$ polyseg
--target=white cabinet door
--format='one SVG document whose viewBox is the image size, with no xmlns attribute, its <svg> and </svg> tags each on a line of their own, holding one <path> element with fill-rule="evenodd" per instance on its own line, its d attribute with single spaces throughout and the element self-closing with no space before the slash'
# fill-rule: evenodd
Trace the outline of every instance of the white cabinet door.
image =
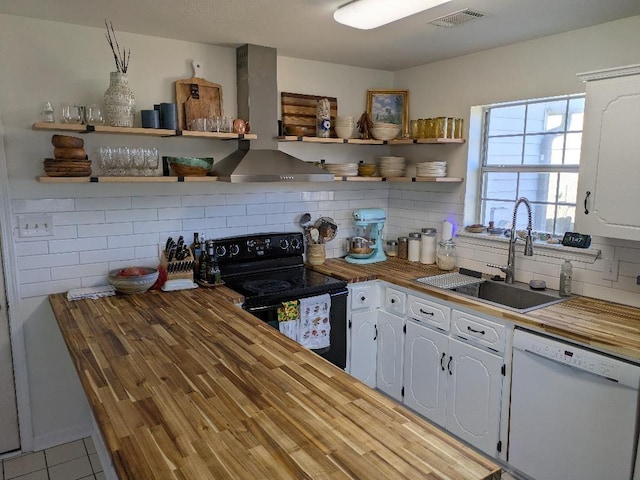
<svg viewBox="0 0 640 480">
<path fill-rule="evenodd" d="M 640 182 L 640 100 L 640 66 L 615 69 L 609 72 L 595 72 L 580 76 L 587 81 L 584 125 L 582 141 L 576 216 L 576 231 L 613 238 L 640 240 L 640 209 L 636 208 Z M 636 75 L 627 75 L 631 71 L 636 71 Z M 613 78 L 605 78 L 608 74 Z"/>
<path fill-rule="evenodd" d="M 377 322 L 378 310 L 352 313 L 350 334 L 351 338 L 350 345 L 350 374 L 363 382 L 372 388 L 376 388 L 376 368 L 377 346 Z"/>
<path fill-rule="evenodd" d="M 403 331 L 404 323 L 404 318 L 381 310 L 378 314 L 377 368 L 376 377 L 376 387 L 393 398 L 402 401 L 403 345 L 404 335 Z"/>
<path fill-rule="evenodd" d="M 437 332 L 412 320 L 408 320 L 406 326 L 404 357 L 404 404 L 439 425 L 445 428 L 446 414 L 446 393 L 447 377 L 446 372 L 447 360 L 448 336 Z"/>
<path fill-rule="evenodd" d="M 449 355 L 452 360 L 447 370 L 449 377 L 447 389 L 447 414 L 446 429 L 488 454 L 496 457 L 500 428 L 500 412 L 503 378 L 502 372 L 503 358 L 452 338 L 449 341 Z"/>
</svg>

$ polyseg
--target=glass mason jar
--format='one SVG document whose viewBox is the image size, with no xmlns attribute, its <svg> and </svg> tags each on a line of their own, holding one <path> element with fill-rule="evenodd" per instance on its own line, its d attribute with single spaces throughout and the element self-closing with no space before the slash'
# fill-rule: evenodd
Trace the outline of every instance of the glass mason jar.
<svg viewBox="0 0 640 480">
<path fill-rule="evenodd" d="M 409 259 L 408 258 L 408 237 L 399 237 L 398 240 L 398 258 L 405 260 Z"/>
<path fill-rule="evenodd" d="M 451 240 L 440 241 L 439 245 L 436 260 L 437 267 L 441 270 L 448 271 L 454 270 L 456 266 L 457 257 L 456 248 L 456 244 Z"/>
<path fill-rule="evenodd" d="M 388 240 L 386 246 L 386 255 L 389 257 L 397 257 L 398 253 L 398 242 L 395 240 Z"/>
</svg>

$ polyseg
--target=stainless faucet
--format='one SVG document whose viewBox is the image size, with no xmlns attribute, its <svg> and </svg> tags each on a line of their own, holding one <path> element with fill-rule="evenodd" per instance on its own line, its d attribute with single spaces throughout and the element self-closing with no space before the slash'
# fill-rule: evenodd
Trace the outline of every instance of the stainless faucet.
<svg viewBox="0 0 640 480">
<path fill-rule="evenodd" d="M 517 238 L 516 235 L 516 217 L 518 208 L 521 203 L 524 203 L 528 212 L 528 217 L 527 234 L 525 239 L 524 256 L 533 256 L 532 222 L 532 212 L 529 200 L 525 197 L 520 197 L 515 204 L 513 212 L 513 218 L 510 236 L 508 255 L 507 265 L 503 266 L 494 264 L 487 264 L 487 266 L 499 269 L 506 274 L 505 284 L 514 284 L 515 272 L 515 246 Z"/>
</svg>

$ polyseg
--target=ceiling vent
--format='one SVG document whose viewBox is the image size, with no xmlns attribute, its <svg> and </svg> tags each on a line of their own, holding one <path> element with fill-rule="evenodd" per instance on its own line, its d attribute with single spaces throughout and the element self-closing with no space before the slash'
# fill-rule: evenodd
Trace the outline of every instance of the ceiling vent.
<svg viewBox="0 0 640 480">
<path fill-rule="evenodd" d="M 485 14 L 468 9 L 464 9 L 436 18 L 426 23 L 441 27 L 449 28 L 463 24 L 475 19 L 483 18 Z"/>
</svg>

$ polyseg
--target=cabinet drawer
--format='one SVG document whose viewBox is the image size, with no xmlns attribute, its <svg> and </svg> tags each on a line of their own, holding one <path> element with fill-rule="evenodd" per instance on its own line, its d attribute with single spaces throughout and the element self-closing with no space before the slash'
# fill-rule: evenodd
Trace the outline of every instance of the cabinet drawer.
<svg viewBox="0 0 640 480">
<path fill-rule="evenodd" d="M 368 309 L 371 310 L 379 307 L 379 292 L 377 283 L 365 283 L 361 284 L 349 285 L 350 303 L 351 311 Z"/>
<path fill-rule="evenodd" d="M 383 307 L 387 312 L 394 313 L 399 315 L 403 315 L 406 311 L 406 294 L 399 290 L 390 287 L 386 287 L 384 297 L 384 303 Z"/>
<path fill-rule="evenodd" d="M 450 328 L 451 309 L 449 307 L 418 297 L 409 294 L 408 305 L 408 312 L 410 317 L 420 322 L 434 327 L 440 330 L 448 332 Z"/>
<path fill-rule="evenodd" d="M 452 311 L 453 326 L 452 329 L 453 333 L 459 337 L 467 340 L 472 343 L 487 347 L 495 351 L 504 352 L 506 343 L 507 328 L 503 325 L 494 321 L 474 315 L 465 313 L 457 310 Z"/>
</svg>

